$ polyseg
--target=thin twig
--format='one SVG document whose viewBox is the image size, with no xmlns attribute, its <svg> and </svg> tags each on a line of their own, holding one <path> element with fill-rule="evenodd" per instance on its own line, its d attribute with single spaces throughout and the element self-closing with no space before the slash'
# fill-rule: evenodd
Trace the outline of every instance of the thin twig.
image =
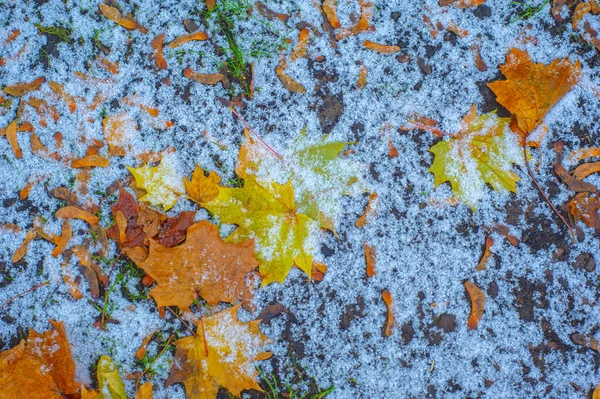
<svg viewBox="0 0 600 399">
<path fill-rule="evenodd" d="M 183 319 L 172 310 L 168 307 L 165 308 L 168 310 L 179 319 L 182 324 L 193 334 L 191 335 L 195 335 L 195 333 Z"/>
<path fill-rule="evenodd" d="M 534 176 L 532 171 L 529 165 L 527 157 L 527 139 L 526 137 L 523 149 L 524 159 L 528 173 L 532 179 L 536 187 L 541 194 L 545 200 L 550 206 L 555 213 L 569 230 L 571 234 L 574 241 L 577 241 L 576 236 L 572 228 L 548 198 Z"/>
<path fill-rule="evenodd" d="M 49 284 L 50 281 L 46 281 L 44 282 L 34 286 L 23 292 L 14 296 L 6 301 L 1 305 L 0 304 L 0 309 L 7 305 L 16 299 L 25 295 L 30 292 L 35 290 L 48 284 Z"/>
<path fill-rule="evenodd" d="M 203 315 L 202 311 L 198 305 L 198 309 L 200 313 L 200 322 L 203 336 L 203 340 L 205 352 L 205 354 L 208 358 L 208 349 L 205 331 L 203 320 Z"/>
<path fill-rule="evenodd" d="M 283 157 L 278 153 L 268 144 L 253 130 L 237 112 L 232 107 L 228 107 L 237 117 L 248 130 L 254 134 L 259 141 L 281 160 L 283 160 Z"/>
<path fill-rule="evenodd" d="M 136 389 L 143 376 L 148 370 L 152 368 L 153 364 L 159 359 L 169 346 L 170 343 L 174 336 L 172 334 L 167 341 L 164 347 L 161 351 L 154 359 L 147 368 L 143 370 L 143 371 L 136 381 Z"/>
</svg>

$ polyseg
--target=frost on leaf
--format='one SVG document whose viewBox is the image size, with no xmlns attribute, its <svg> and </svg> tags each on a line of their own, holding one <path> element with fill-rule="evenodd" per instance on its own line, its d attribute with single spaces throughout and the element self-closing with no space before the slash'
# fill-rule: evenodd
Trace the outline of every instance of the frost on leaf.
<svg viewBox="0 0 600 399">
<path fill-rule="evenodd" d="M 177 306 L 182 310 L 187 310 L 196 298 L 197 293 L 211 305 L 216 305 L 220 302 L 235 303 L 239 300 L 253 299 L 252 272 L 258 265 L 253 253 L 254 242 L 247 240 L 239 244 L 230 244 L 223 242 L 219 236 L 217 227 L 206 221 L 200 221 L 187 229 L 187 239 L 183 244 L 171 248 L 167 248 L 151 240 L 148 258 L 137 264 L 159 284 L 148 292 L 156 301 L 159 307 L 170 306 Z"/>
<path fill-rule="evenodd" d="M 268 342 L 267 337 L 261 333 L 258 326 L 259 320 L 253 321 L 248 323 L 240 322 L 237 318 L 238 305 L 222 311 L 204 319 L 204 334 L 200 325 L 196 334 L 176 341 L 175 361 L 165 385 L 169 386 L 175 383 L 183 383 L 186 391 L 186 398 L 191 399 L 215 399 L 220 387 L 225 388 L 235 396 L 240 398 L 242 391 L 253 389 L 262 391 L 257 381 L 258 373 L 253 362 L 268 359 L 272 354 L 268 352 L 261 352 L 261 348 Z"/>
<path fill-rule="evenodd" d="M 149 203 L 154 206 L 162 205 L 165 211 L 173 207 L 177 201 L 180 194 L 184 192 L 183 180 L 176 168 L 175 162 L 172 156 L 165 156 L 157 167 L 150 167 L 147 165 L 137 168 L 127 167 L 134 177 L 136 181 L 136 185 L 146 191 L 146 194 L 139 199 Z"/>
<path fill-rule="evenodd" d="M 515 116 L 518 127 L 522 132 L 523 139 L 538 126 L 546 114 L 579 80 L 581 76 L 581 65 L 579 61 L 572 63 L 568 58 L 555 60 L 549 65 L 538 63 L 533 63 L 529 56 L 526 52 L 513 48 L 506 58 L 506 63 L 499 67 L 507 79 L 488 83 L 489 88 L 496 94 L 498 102 L 505 107 Z"/>
<path fill-rule="evenodd" d="M 248 136 L 240 149 L 236 174 L 244 179 L 250 176 L 255 176 L 258 183 L 263 185 L 272 181 L 276 181 L 282 184 L 291 181 L 295 191 L 295 200 L 297 204 L 297 211 L 306 215 L 318 222 L 320 227 L 334 231 L 339 217 L 343 211 L 338 199 L 343 195 L 356 196 L 368 191 L 363 177 L 364 165 L 339 155 L 348 143 L 328 141 L 323 139 L 316 143 L 311 143 L 305 134 L 300 134 L 292 142 L 286 151 L 282 154 L 283 160 L 277 157 L 262 144 Z"/>
<path fill-rule="evenodd" d="M 221 222 L 239 226 L 225 240 L 226 242 L 241 243 L 249 239 L 254 239 L 256 244 L 256 255 L 260 265 L 259 271 L 263 279 L 262 285 L 266 285 L 275 281 L 283 282 L 294 264 L 311 277 L 314 245 L 311 238 L 318 229 L 317 223 L 305 214 L 300 213 L 294 200 L 294 190 L 290 181 L 284 185 L 276 183 L 260 185 L 253 176 L 247 176 L 242 188 L 220 187 L 218 197 L 202 206 L 219 218 Z"/>
<path fill-rule="evenodd" d="M 441 141 L 429 149 L 436 156 L 429 171 L 434 174 L 434 183 L 436 187 L 445 182 L 450 182 L 455 196 L 465 204 L 474 208 L 477 203 L 483 196 L 485 183 L 490 184 L 495 190 L 516 192 L 516 182 L 520 179 L 511 169 L 513 164 L 521 164 L 523 160 L 522 152 L 518 146 L 516 137 L 508 128 L 510 119 L 498 117 L 493 113 L 477 116 L 474 105 L 468 114 L 464 117 L 461 130 L 448 140 Z"/>
</svg>

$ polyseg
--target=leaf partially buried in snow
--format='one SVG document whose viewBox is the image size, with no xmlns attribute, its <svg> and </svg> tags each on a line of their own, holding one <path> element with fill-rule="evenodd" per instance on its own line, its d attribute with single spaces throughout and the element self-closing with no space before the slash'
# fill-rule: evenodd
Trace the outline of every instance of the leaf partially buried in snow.
<svg viewBox="0 0 600 399">
<path fill-rule="evenodd" d="M 126 112 L 120 114 L 106 117 L 102 120 L 104 137 L 108 143 L 110 155 L 115 156 L 125 156 L 131 149 L 131 144 L 137 135 L 138 133 L 137 127 L 131 116 Z"/>
<path fill-rule="evenodd" d="M 282 153 L 283 159 L 279 159 L 265 146 L 248 135 L 239 152 L 236 174 L 244 179 L 250 176 L 255 176 L 258 183 L 263 185 L 273 181 L 284 184 L 290 180 L 294 188 L 298 214 L 302 213 L 319 222 L 320 227 L 334 231 L 339 217 L 343 213 L 339 200 L 342 195 L 357 196 L 367 191 L 366 183 L 363 178 L 365 166 L 349 158 L 339 155 L 349 143 L 338 141 L 329 141 L 325 138 L 315 142 L 309 140 L 305 134 L 300 134 L 293 140 L 288 148 Z"/>
<path fill-rule="evenodd" d="M 139 199 L 145 201 L 154 206 L 162 205 L 165 211 L 173 207 L 177 201 L 180 194 L 184 192 L 183 179 L 177 170 L 173 156 L 165 156 L 157 167 L 150 167 L 146 165 L 138 168 L 127 167 L 134 177 L 138 187 L 146 190 L 146 194 Z"/>
<path fill-rule="evenodd" d="M 529 56 L 526 52 L 513 48 L 506 58 L 506 64 L 499 67 L 508 80 L 500 80 L 487 84 L 496 95 L 498 102 L 505 107 L 515 116 L 518 127 L 525 136 L 533 131 L 540 123 L 546 114 L 579 80 L 581 76 L 581 65 L 579 61 L 572 63 L 568 58 L 555 60 L 549 65 L 538 63 L 533 63 Z"/>
<path fill-rule="evenodd" d="M 224 241 L 238 243 L 254 238 L 256 246 L 256 255 L 260 265 L 260 273 L 263 278 L 263 285 L 277 281 L 283 283 L 292 266 L 296 265 L 310 277 L 312 268 L 314 245 L 313 238 L 318 229 L 317 223 L 307 215 L 300 213 L 294 200 L 294 190 L 290 181 L 284 185 L 274 183 L 261 185 L 253 176 L 248 175 L 242 188 L 220 187 L 218 196 L 213 200 L 201 205 L 219 218 L 221 222 L 239 226 Z"/>
<path fill-rule="evenodd" d="M 508 129 L 510 119 L 497 117 L 494 112 L 478 116 L 474 105 L 470 112 L 463 118 L 461 130 L 448 140 L 443 140 L 431 147 L 429 151 L 435 155 L 435 159 L 429 171 L 434 174 L 434 183 L 436 187 L 448 180 L 456 197 L 467 205 L 473 208 L 483 196 L 485 191 L 485 184 L 489 183 L 495 190 L 516 192 L 516 182 L 520 179 L 512 170 L 512 164 L 521 164 L 523 160 L 522 151 L 518 145 L 517 136 Z"/>
<path fill-rule="evenodd" d="M 255 361 L 268 359 L 272 354 L 268 352 L 261 352 L 261 348 L 268 342 L 267 338 L 259 329 L 260 320 L 253 321 L 248 323 L 240 322 L 237 317 L 239 305 L 222 311 L 204 319 L 204 332 L 199 325 L 197 334 L 176 341 L 175 361 L 165 385 L 169 386 L 175 383 L 183 383 L 186 391 L 186 398 L 191 399 L 215 399 L 220 387 L 225 388 L 235 396 L 240 398 L 242 391 L 252 389 L 263 392 L 257 381 L 258 373 L 253 364 Z"/>
<path fill-rule="evenodd" d="M 116 366 L 109 356 L 101 356 L 97 366 L 97 371 L 99 392 L 98 399 L 127 399 L 127 397 L 124 386 Z"/>
<path fill-rule="evenodd" d="M 187 240 L 182 244 L 169 249 L 151 240 L 148 258 L 138 265 L 159 284 L 148 293 L 155 299 L 159 307 L 170 306 L 177 306 L 182 310 L 187 310 L 199 294 L 210 305 L 216 305 L 220 302 L 235 303 L 239 300 L 251 299 L 253 295 L 252 272 L 258 265 L 253 253 L 254 244 L 252 240 L 247 240 L 239 244 L 227 244 L 220 239 L 217 227 L 206 221 L 200 221 L 187 229 Z"/>
</svg>

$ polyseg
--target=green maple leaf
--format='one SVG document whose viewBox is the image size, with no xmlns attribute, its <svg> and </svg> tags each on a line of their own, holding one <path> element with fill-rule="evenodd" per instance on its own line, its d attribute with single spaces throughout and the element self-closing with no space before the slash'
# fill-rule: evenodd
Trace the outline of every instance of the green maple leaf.
<svg viewBox="0 0 600 399">
<path fill-rule="evenodd" d="M 517 136 L 508 129 L 510 118 L 499 118 L 494 112 L 477 116 L 474 105 L 468 115 L 464 116 L 462 129 L 454 136 L 431 147 L 429 151 L 435 155 L 434 161 L 429 170 L 434 174 L 434 183 L 435 187 L 445 182 L 450 182 L 453 191 L 457 199 L 469 206 L 474 207 L 484 194 L 484 187 L 487 182 L 492 188 L 498 191 L 505 191 L 516 192 L 516 183 L 520 178 L 511 170 L 513 164 L 523 164 L 522 150 L 518 145 Z"/>
</svg>

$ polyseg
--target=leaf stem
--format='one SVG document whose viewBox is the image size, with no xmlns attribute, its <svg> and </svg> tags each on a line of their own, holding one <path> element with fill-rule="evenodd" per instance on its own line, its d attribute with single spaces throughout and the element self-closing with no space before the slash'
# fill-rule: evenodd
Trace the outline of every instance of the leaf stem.
<svg viewBox="0 0 600 399">
<path fill-rule="evenodd" d="M 161 351 L 147 367 L 143 371 L 136 381 L 136 389 L 145 373 L 150 369 L 151 369 L 154 364 L 162 355 L 168 348 L 170 343 L 174 336 L 172 334 L 167 341 L 164 347 Z"/>
<path fill-rule="evenodd" d="M 229 108 L 237 117 L 248 130 L 254 134 L 259 141 L 281 160 L 283 160 L 283 157 L 279 154 L 268 144 L 254 131 L 252 127 L 247 124 L 246 122 L 233 107 L 229 107 Z"/>
<path fill-rule="evenodd" d="M 0 304 L 0 309 L 7 305 L 16 299 L 25 295 L 28 293 L 33 291 L 46 285 L 50 283 L 50 281 L 46 281 L 44 282 L 34 286 L 23 292 L 12 297 L 6 301 L 1 305 Z"/>
</svg>

